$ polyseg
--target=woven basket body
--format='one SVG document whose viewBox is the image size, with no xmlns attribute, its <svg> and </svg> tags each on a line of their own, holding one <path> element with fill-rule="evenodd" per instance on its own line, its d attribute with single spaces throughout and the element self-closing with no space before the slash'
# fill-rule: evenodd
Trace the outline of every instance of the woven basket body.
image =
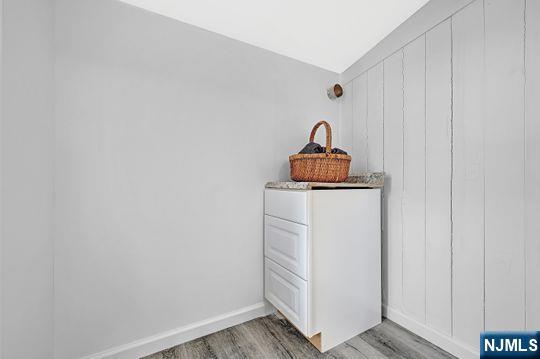
<svg viewBox="0 0 540 359">
<path fill-rule="evenodd" d="M 325 153 L 315 154 L 297 154 L 289 156 L 291 175 L 292 180 L 302 182 L 330 182 L 335 183 L 345 181 L 348 177 L 351 159 L 351 156 L 342 154 L 331 154 L 331 144 L 332 134 L 330 125 L 325 121 L 320 121 L 312 129 L 309 140 L 313 143 L 316 132 L 321 125 L 324 125 L 326 130 L 326 146 Z"/>
</svg>

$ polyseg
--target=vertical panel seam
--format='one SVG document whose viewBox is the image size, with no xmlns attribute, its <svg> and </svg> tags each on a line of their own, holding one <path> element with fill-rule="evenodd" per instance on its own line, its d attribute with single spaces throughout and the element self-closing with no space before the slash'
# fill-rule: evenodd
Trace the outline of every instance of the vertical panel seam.
<svg viewBox="0 0 540 359">
<path fill-rule="evenodd" d="M 482 105 L 482 157 L 483 193 L 483 210 L 482 208 L 483 216 L 483 296 L 482 300 L 483 310 L 483 331 L 486 327 L 486 190 L 485 157 L 486 149 L 485 130 L 486 108 L 485 104 L 486 66 L 486 21 L 485 0 L 482 0 L 483 32 L 483 60 L 482 88 L 483 92 Z"/>
<path fill-rule="evenodd" d="M 385 168 L 385 158 L 384 154 L 385 138 L 385 113 L 384 109 L 385 103 L 385 70 L 384 61 L 382 64 L 382 132 L 383 130 L 382 137 L 382 169 L 384 174 Z"/>
<path fill-rule="evenodd" d="M 385 175 L 385 160 L 384 162 L 385 154 L 385 109 L 384 105 L 385 93 L 385 59 L 381 60 L 382 68 L 382 155 L 382 171 Z M 386 199 L 386 185 L 381 192 L 382 196 L 381 216 L 382 220 L 381 219 L 382 245 L 382 255 L 384 255 L 384 251 L 387 251 L 388 245 L 387 243 L 388 239 L 386 227 L 387 223 L 387 219 L 384 215 L 386 212 L 386 208 L 387 204 Z M 383 299 L 386 300 L 386 304 L 388 305 L 388 288 L 385 294 L 383 289 Z M 387 273 L 386 283 L 388 287 L 388 266 L 387 264 L 386 274 Z M 383 284 L 380 288 L 384 289 Z M 386 241 L 384 240 L 386 237 Z"/>
<path fill-rule="evenodd" d="M 450 53 L 450 85 L 451 89 L 450 104 L 450 260 L 451 272 L 450 285 L 451 299 L 450 297 L 451 305 L 451 336 L 454 336 L 454 295 L 453 297 L 454 289 L 454 217 L 453 198 L 454 176 L 454 73 L 453 58 L 454 54 L 453 43 L 453 17 L 450 17 L 450 40 L 451 44 Z"/>
<path fill-rule="evenodd" d="M 2 271 L 3 267 L 3 247 L 2 243 L 3 221 L 2 219 L 3 207 L 4 206 L 0 205 L 0 359 L 4 358 L 5 345 L 4 338 L 4 313 L 3 309 L 4 303 L 3 275 Z M 4 26 L 4 16 L 5 12 L 4 5 L 4 1 L 0 0 L 0 75 L 0 122 L 2 120 L 3 106 L 3 90 L 4 76 L 3 72 L 4 66 L 4 35 L 5 31 Z M 3 176 L 0 176 L 0 196 L 2 196 L 3 182 Z M 1 144 L 0 147 L 0 159 L 3 159 L 3 152 Z M 4 131 L 2 131 L 2 124 L 0 123 L 0 139 Z M 1 165 L 0 167 L 0 172 L 3 172 Z M 54 333 L 53 335 L 53 343 L 54 341 Z M 54 322 L 53 324 L 53 331 L 54 329 Z M 53 304 L 54 306 L 54 299 Z M 54 348 L 53 353 L 54 355 Z"/>
<path fill-rule="evenodd" d="M 523 215 L 524 229 L 524 259 L 523 263 L 524 267 L 524 329 L 527 330 L 527 256 L 527 216 L 526 207 L 527 209 L 526 191 L 528 182 L 527 181 L 527 139 L 526 130 L 527 126 L 526 105 L 526 56 L 527 40 L 526 36 L 527 26 L 527 0 L 524 0 L 523 23 L 523 97 L 523 149 L 524 157 L 523 161 L 524 179 L 523 187 L 524 211 Z"/>
<path fill-rule="evenodd" d="M 427 272 L 427 252 L 428 254 L 427 247 L 427 32 L 424 36 L 424 321 L 427 325 Z"/>
<path fill-rule="evenodd" d="M 402 89 L 402 132 L 402 164 L 401 193 L 400 197 L 401 217 L 401 284 L 402 288 L 401 293 L 401 302 L 402 308 L 404 307 L 403 303 L 404 293 L 403 288 L 404 290 L 404 264 L 403 266 L 404 260 L 404 208 L 405 182 L 405 70 L 404 61 L 405 53 L 403 48 L 401 51 Z"/>
<path fill-rule="evenodd" d="M 57 328 L 55 319 L 57 314 L 56 293 L 58 286 L 57 280 L 55 275 L 57 264 L 57 257 L 56 250 L 58 245 L 56 240 L 57 236 L 56 223 L 56 210 L 58 206 L 57 193 L 58 188 L 57 183 L 57 170 L 58 162 L 56 154 L 57 134 L 57 123 L 56 119 L 57 109 L 57 92 L 53 92 L 52 118 L 52 139 L 53 143 L 52 148 L 52 167 L 52 183 L 51 206 L 52 214 L 50 218 L 51 227 L 50 230 L 52 249 L 52 264 L 51 268 L 52 282 L 52 306 L 51 310 L 52 322 L 52 341 L 51 346 L 53 357 L 56 357 L 57 351 L 57 341 L 56 337 L 57 333 Z M 57 50 L 56 39 L 56 23 L 57 17 L 56 8 L 53 8 L 52 13 L 53 30 L 52 35 L 52 44 L 53 56 L 52 63 L 53 81 L 56 82 L 58 75 L 57 65 L 55 56 Z"/>
<path fill-rule="evenodd" d="M 366 164 L 366 171 L 370 171 L 369 162 L 369 124 L 368 126 L 369 120 L 369 116 L 368 118 L 369 112 L 369 72 L 366 72 L 365 91 L 365 126 L 365 142 Z"/>
<path fill-rule="evenodd" d="M 351 127 L 352 132 L 351 137 L 352 139 L 350 145 L 352 154 L 355 154 L 354 145 L 355 139 L 354 139 L 355 117 L 355 86 L 355 81 L 353 81 L 350 87 L 351 89 L 350 103 L 351 119 Z M 353 169 L 355 169 L 356 165 L 354 160 L 352 164 Z M 343 146 L 343 142 L 341 145 Z M 357 80 L 356 83 L 358 83 Z"/>
</svg>

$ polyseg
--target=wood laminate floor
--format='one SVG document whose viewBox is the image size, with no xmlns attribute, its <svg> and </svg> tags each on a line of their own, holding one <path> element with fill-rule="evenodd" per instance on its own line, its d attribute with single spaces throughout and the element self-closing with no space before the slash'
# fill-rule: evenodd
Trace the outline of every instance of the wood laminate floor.
<svg viewBox="0 0 540 359">
<path fill-rule="evenodd" d="M 323 354 L 319 352 L 293 327 L 286 320 L 278 318 L 275 314 L 265 317 L 256 319 L 186 343 L 149 356 L 143 359 L 220 359 L 281 358 L 354 359 L 358 358 L 367 359 L 401 358 L 422 359 L 446 359 L 455 357 L 389 320 L 384 320 L 383 323 L 361 334 Z"/>
</svg>

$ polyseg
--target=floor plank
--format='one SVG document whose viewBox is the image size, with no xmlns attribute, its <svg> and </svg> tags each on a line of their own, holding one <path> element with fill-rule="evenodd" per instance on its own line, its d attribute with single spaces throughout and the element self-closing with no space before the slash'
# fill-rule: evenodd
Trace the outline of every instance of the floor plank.
<svg viewBox="0 0 540 359">
<path fill-rule="evenodd" d="M 258 358 L 279 359 L 302 358 L 325 359 L 356 359 L 419 358 L 448 359 L 454 357 L 441 349 L 419 337 L 398 325 L 386 319 L 381 324 L 370 330 L 359 335 L 323 354 L 314 347 L 292 326 L 286 320 L 273 315 L 256 319 L 180 345 L 146 357 L 143 359 L 243 359 Z"/>
</svg>

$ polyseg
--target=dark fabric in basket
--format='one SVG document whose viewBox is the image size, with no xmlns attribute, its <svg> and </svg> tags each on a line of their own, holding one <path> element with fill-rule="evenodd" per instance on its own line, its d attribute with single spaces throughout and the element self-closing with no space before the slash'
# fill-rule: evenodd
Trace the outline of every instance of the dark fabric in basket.
<svg viewBox="0 0 540 359">
<path fill-rule="evenodd" d="M 319 144 L 314 142 L 310 142 L 298 153 L 301 154 L 309 154 L 324 153 L 325 151 L 324 147 L 323 147 Z"/>
<path fill-rule="evenodd" d="M 303 149 L 298 153 L 300 154 L 314 154 L 325 153 L 325 148 L 319 144 L 314 142 L 309 142 L 309 143 L 305 145 Z M 342 154 L 347 155 L 347 152 L 341 149 L 337 148 L 333 148 L 330 153 L 337 154 Z"/>
<path fill-rule="evenodd" d="M 342 154 L 347 155 L 347 152 L 338 148 L 333 148 L 331 151 L 331 153 L 336 154 Z"/>
</svg>

